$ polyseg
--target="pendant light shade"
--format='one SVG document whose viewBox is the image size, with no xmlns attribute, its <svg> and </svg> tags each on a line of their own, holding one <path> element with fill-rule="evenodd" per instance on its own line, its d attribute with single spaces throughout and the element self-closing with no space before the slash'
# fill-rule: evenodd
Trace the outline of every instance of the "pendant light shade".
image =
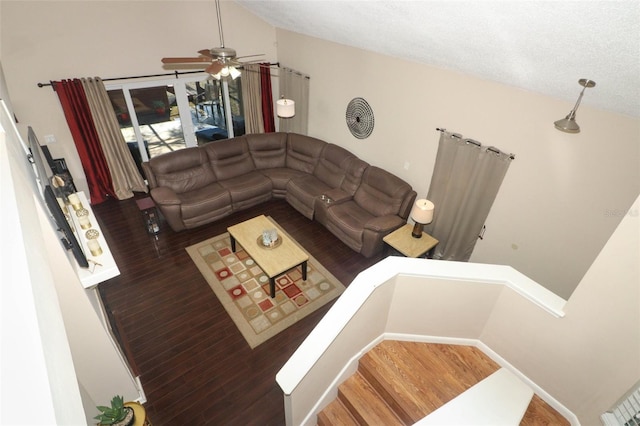
<svg viewBox="0 0 640 426">
<path fill-rule="evenodd" d="M 580 79 L 579 83 L 583 88 L 574 107 L 567 116 L 563 119 L 554 122 L 555 128 L 561 131 L 569 133 L 580 133 L 580 128 L 575 119 L 576 113 L 579 106 L 585 90 L 588 88 L 594 87 L 596 84 L 595 82 L 587 79 Z"/>
<path fill-rule="evenodd" d="M 292 99 L 281 98 L 276 102 L 276 106 L 277 116 L 281 118 L 292 118 L 295 114 L 295 103 Z"/>
</svg>

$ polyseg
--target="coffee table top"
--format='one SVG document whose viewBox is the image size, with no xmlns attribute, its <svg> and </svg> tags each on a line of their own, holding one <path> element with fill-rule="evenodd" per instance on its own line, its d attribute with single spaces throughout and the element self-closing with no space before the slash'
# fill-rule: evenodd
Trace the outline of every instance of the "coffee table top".
<svg viewBox="0 0 640 426">
<path fill-rule="evenodd" d="M 296 242 L 286 235 L 284 231 L 273 221 L 263 215 L 261 215 L 244 222 L 228 227 L 227 230 L 230 234 L 256 262 L 267 275 L 272 278 L 308 260 L 308 256 L 299 246 Z M 278 238 L 282 240 L 282 243 L 276 247 L 271 248 L 262 246 L 257 239 L 262 236 L 262 231 L 275 228 L 278 230 Z"/>
</svg>

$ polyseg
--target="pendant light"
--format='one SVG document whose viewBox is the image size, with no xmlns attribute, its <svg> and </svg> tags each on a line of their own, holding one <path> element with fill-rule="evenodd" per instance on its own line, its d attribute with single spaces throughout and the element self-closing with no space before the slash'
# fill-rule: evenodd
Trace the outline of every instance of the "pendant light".
<svg viewBox="0 0 640 426">
<path fill-rule="evenodd" d="M 574 107 L 567 116 L 563 119 L 554 122 L 555 128 L 561 131 L 569 133 L 580 133 L 580 128 L 575 119 L 576 112 L 579 106 L 585 90 L 588 88 L 593 88 L 596 84 L 594 81 L 586 79 L 580 79 L 579 83 L 583 88 Z"/>
</svg>

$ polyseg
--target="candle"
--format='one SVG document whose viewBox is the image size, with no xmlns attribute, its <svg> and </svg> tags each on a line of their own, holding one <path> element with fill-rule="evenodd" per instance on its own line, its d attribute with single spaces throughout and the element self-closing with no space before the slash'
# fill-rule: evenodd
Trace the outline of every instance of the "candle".
<svg viewBox="0 0 640 426">
<path fill-rule="evenodd" d="M 102 254 L 102 249 L 97 239 L 90 240 L 87 241 L 88 248 L 93 256 L 98 256 Z"/>
<path fill-rule="evenodd" d="M 91 229 L 85 232 L 85 236 L 87 239 L 87 244 L 90 251 L 93 256 L 97 256 L 101 255 L 103 251 L 98 241 L 99 233 L 96 229 Z"/>
<path fill-rule="evenodd" d="M 75 193 L 73 193 L 67 196 L 74 209 L 75 210 L 79 210 L 83 208 L 82 204 L 77 194 Z"/>
<path fill-rule="evenodd" d="M 81 208 L 75 211 L 78 218 L 80 225 L 82 229 L 87 229 L 91 228 L 91 224 L 89 218 L 89 212 L 87 209 Z"/>
</svg>

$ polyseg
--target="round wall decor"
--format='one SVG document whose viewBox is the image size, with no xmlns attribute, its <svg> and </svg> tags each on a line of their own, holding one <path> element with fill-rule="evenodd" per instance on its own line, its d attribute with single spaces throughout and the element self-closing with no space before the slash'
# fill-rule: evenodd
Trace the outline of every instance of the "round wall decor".
<svg viewBox="0 0 640 426">
<path fill-rule="evenodd" d="M 372 132 L 374 127 L 374 117 L 372 109 L 365 99 L 358 97 L 351 100 L 348 105 L 346 111 L 346 122 L 349 129 L 354 136 L 359 139 L 367 138 Z"/>
</svg>

